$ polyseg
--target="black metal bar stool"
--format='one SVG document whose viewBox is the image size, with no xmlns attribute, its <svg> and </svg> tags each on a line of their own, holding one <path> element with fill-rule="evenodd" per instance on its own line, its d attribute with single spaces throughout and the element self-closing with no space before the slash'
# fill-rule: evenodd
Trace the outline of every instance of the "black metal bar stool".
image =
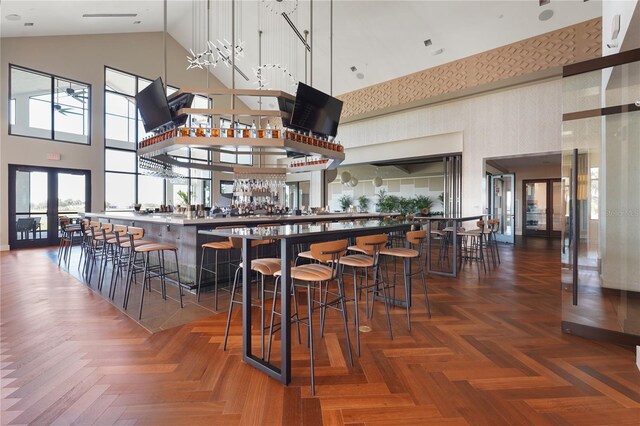
<svg viewBox="0 0 640 426">
<path fill-rule="evenodd" d="M 428 293 L 424 269 L 423 250 L 423 242 L 426 237 L 426 230 L 411 231 L 406 233 L 406 242 L 409 247 L 404 248 L 400 247 L 386 248 L 382 249 L 380 253 L 387 258 L 399 259 L 403 259 L 403 271 L 405 291 L 406 314 L 407 316 L 408 330 L 411 330 L 410 316 L 411 298 L 411 277 L 419 273 L 421 276 L 427 310 L 427 318 L 431 317 L 430 307 L 428 297 Z M 411 272 L 412 259 L 417 259 L 418 270 L 414 273 Z M 394 285 L 395 283 L 395 275 L 394 277 Z"/>
<path fill-rule="evenodd" d="M 290 320 L 308 325 L 308 342 L 310 350 L 311 387 L 312 395 L 315 395 L 315 389 L 313 327 L 313 310 L 320 309 L 321 332 L 323 330 L 326 308 L 332 308 L 342 313 L 344 327 L 350 364 L 353 367 L 353 360 L 349 335 L 344 288 L 341 277 L 339 260 L 346 251 L 347 247 L 347 239 L 322 243 L 311 244 L 310 249 L 315 259 L 324 263 L 302 265 L 291 268 L 291 276 L 294 287 L 300 287 L 306 289 L 307 295 L 307 318 L 300 318 L 296 311 Z M 279 285 L 281 280 L 276 280 L 276 285 L 274 289 L 274 298 L 270 322 L 269 342 L 267 352 L 267 362 L 269 358 L 275 325 L 274 321 L 275 315 L 280 315 L 276 308 L 278 285 L 282 291 L 288 291 L 283 287 L 287 283 Z M 329 283 L 334 280 L 337 284 L 337 292 L 329 291 Z M 311 293 L 318 288 L 319 300 L 314 300 Z M 274 276 L 279 277 L 281 272 L 276 272 Z M 328 300 L 329 294 L 334 299 Z"/>
</svg>

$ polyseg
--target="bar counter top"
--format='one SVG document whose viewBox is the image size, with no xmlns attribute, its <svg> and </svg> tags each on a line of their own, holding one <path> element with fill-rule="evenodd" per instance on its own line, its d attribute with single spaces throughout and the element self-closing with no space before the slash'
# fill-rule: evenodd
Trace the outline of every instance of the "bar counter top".
<svg viewBox="0 0 640 426">
<path fill-rule="evenodd" d="M 131 212 L 106 212 L 98 213 L 86 212 L 86 217 L 112 220 L 110 219 L 148 223 L 154 223 L 180 225 L 190 226 L 197 225 L 207 225 L 215 227 L 218 225 L 241 224 L 247 225 L 265 223 L 285 223 L 327 221 L 331 221 L 347 219 L 370 218 L 379 218 L 390 215 L 379 213 L 332 213 L 301 215 L 265 215 L 243 216 L 235 216 L 219 218 L 201 218 L 187 219 L 186 215 L 182 215 L 167 213 L 153 213 L 147 214 Z"/>
</svg>

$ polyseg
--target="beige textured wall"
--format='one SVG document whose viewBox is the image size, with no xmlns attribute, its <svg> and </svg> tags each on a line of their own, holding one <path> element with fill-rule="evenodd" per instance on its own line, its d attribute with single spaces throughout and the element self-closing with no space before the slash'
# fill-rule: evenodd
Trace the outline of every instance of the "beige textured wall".
<svg viewBox="0 0 640 426">
<path fill-rule="evenodd" d="M 502 81 L 513 79 L 530 74 L 560 67 L 564 65 L 601 56 L 601 33 L 602 23 L 600 18 L 587 21 L 537 36 L 405 76 L 341 95 L 340 97 L 345 103 L 342 114 L 344 118 L 368 114 L 405 105 L 411 105 L 423 100 Z"/>
<path fill-rule="evenodd" d="M 124 34 L 42 37 L 2 38 L 0 48 L 1 61 L 0 70 L 0 249 L 8 249 L 8 164 L 32 165 L 90 170 L 92 181 L 92 211 L 102 211 L 104 204 L 104 65 L 149 78 L 156 78 L 163 73 L 163 33 L 130 33 Z M 8 74 L 9 63 L 92 84 L 92 99 L 91 146 L 81 145 L 8 135 Z M 186 70 L 186 51 L 171 38 L 167 37 L 168 66 L 166 83 L 176 86 L 206 86 L 206 73 L 202 70 Z M 61 153 L 61 161 L 46 161 L 46 153 Z M 222 84 L 211 76 L 210 87 L 216 87 Z M 224 106 L 228 98 L 216 99 L 217 105 Z"/>
</svg>

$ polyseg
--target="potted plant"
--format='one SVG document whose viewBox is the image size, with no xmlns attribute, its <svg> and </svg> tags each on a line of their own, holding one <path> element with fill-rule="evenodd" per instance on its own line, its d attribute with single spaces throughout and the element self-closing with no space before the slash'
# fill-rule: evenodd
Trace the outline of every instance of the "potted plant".
<svg viewBox="0 0 640 426">
<path fill-rule="evenodd" d="M 414 213 L 416 208 L 415 200 L 411 198 L 403 197 L 399 197 L 398 202 L 398 207 L 399 213 L 403 216 L 405 216 L 410 215 Z"/>
<path fill-rule="evenodd" d="M 177 194 L 180 198 L 182 202 L 185 206 L 189 206 L 189 201 L 188 196 L 183 190 L 179 190 L 178 189 Z"/>
<path fill-rule="evenodd" d="M 341 208 L 343 212 L 347 212 L 353 203 L 353 201 L 352 197 L 346 194 L 343 194 L 339 199 L 338 201 Z"/>
<path fill-rule="evenodd" d="M 367 212 L 370 204 L 370 201 L 368 197 L 364 195 L 362 195 L 357 199 L 358 203 L 358 207 L 361 213 L 362 212 Z"/>
<path fill-rule="evenodd" d="M 433 205 L 433 201 L 431 197 L 422 195 L 415 196 L 415 206 L 416 210 L 424 215 L 428 215 Z"/>
</svg>

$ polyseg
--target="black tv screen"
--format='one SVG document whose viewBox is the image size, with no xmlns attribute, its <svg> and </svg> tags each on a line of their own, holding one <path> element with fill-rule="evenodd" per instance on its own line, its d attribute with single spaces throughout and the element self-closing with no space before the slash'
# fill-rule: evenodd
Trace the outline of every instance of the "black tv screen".
<svg viewBox="0 0 640 426">
<path fill-rule="evenodd" d="M 160 76 L 148 86 L 139 92 L 135 97 L 138 109 L 144 125 L 145 131 L 149 132 L 172 121 L 172 117 L 168 105 L 164 87 Z"/>
<path fill-rule="evenodd" d="M 343 102 L 329 95 L 300 82 L 298 86 L 295 102 L 291 119 L 290 126 L 294 128 L 307 131 L 311 131 L 316 134 L 335 137 L 337 133 Z"/>
<path fill-rule="evenodd" d="M 172 95 L 167 98 L 169 108 L 174 125 L 178 127 L 185 124 L 188 118 L 188 114 L 182 114 L 178 115 L 177 113 L 180 109 L 185 108 L 190 108 L 194 99 L 195 95 L 190 93 L 184 93 L 177 95 L 178 91 L 177 93 Z"/>
<path fill-rule="evenodd" d="M 285 127 L 291 127 L 290 121 L 291 119 L 291 115 L 293 111 L 295 103 L 295 100 L 282 97 L 278 97 L 279 110 L 284 113 L 281 118 L 282 120 L 282 125 Z"/>
</svg>

